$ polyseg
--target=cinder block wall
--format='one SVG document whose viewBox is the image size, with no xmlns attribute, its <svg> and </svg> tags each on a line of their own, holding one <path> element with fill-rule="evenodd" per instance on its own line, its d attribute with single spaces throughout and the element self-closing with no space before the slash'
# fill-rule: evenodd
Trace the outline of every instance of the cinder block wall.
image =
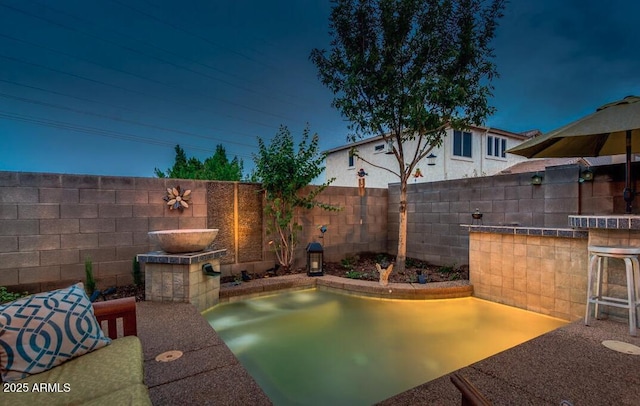
<svg viewBox="0 0 640 406">
<path fill-rule="evenodd" d="M 626 204 L 623 198 L 623 192 L 625 185 L 625 164 L 607 165 L 594 168 L 594 178 L 593 182 L 585 182 L 580 184 L 580 214 L 602 214 L 625 213 Z M 638 191 L 639 189 L 638 185 L 640 181 L 640 162 L 633 162 L 631 166 L 632 182 L 631 186 L 633 190 Z M 632 214 L 640 214 L 640 195 L 635 198 L 632 207 Z"/>
<path fill-rule="evenodd" d="M 625 212 L 621 193 L 624 187 L 624 165 L 605 166 L 596 168 L 594 181 L 579 183 L 580 165 L 565 165 L 546 168 L 542 185 L 531 185 L 532 173 L 511 174 L 408 185 L 408 217 L 407 256 L 425 260 L 438 265 L 469 264 L 469 233 L 459 225 L 472 223 L 471 213 L 478 209 L 483 213 L 483 225 L 516 225 L 534 227 L 568 227 L 568 214 L 608 214 Z M 389 186 L 388 223 L 389 249 L 391 253 L 397 252 L 399 184 Z M 634 204 L 634 212 L 639 212 L 640 198 Z M 639 167 L 636 163 L 633 170 L 637 173 Z"/>
<path fill-rule="evenodd" d="M 51 289 L 84 279 L 84 259 L 91 257 L 99 287 L 131 283 L 132 261 L 135 255 L 152 249 L 146 232 L 159 229 L 213 227 L 221 229 L 221 239 L 216 247 L 229 249 L 231 261 L 222 266 L 223 274 L 239 273 L 243 268 L 253 272 L 262 271 L 275 263 L 264 229 L 265 218 L 248 214 L 263 210 L 256 195 L 257 185 L 206 181 L 14 172 L 0 172 L 0 286 L 19 287 L 33 292 Z M 471 214 L 477 207 L 484 215 L 484 224 L 518 224 L 523 226 L 566 227 L 569 214 L 607 214 L 623 212 L 624 164 L 596 168 L 594 182 L 578 183 L 580 168 L 575 165 L 547 168 L 542 186 L 531 186 L 531 173 L 475 178 L 409 185 L 409 217 L 407 255 L 439 265 L 469 264 L 469 235 L 460 225 L 471 223 Z M 326 261 L 338 261 L 346 256 L 363 251 L 396 253 L 397 246 L 399 187 L 396 183 L 388 189 L 366 189 L 365 196 L 360 197 L 357 188 L 329 187 L 319 196 L 320 200 L 344 207 L 340 212 L 328 212 L 317 208 L 310 211 L 299 211 L 297 218 L 302 227 L 296 254 L 297 266 L 305 266 L 305 245 L 321 236 L 317 226 L 326 225 L 328 229 L 323 242 Z M 177 186 L 192 190 L 193 202 L 182 212 L 169 210 L 162 199 L 168 187 Z M 210 214 L 210 198 L 228 202 L 237 219 L 237 227 L 225 217 Z M 640 213 L 640 198 L 634 203 L 634 213 Z M 640 166 L 635 162 L 632 172 L 637 174 Z M 237 198 L 230 195 L 237 189 Z M 229 234 L 231 225 L 237 229 Z"/>
<path fill-rule="evenodd" d="M 206 228 L 206 182 L 166 180 L 162 179 L 16 172 L 0 172 L 0 286 L 18 286 L 31 292 L 47 290 L 85 279 L 84 262 L 88 257 L 92 260 L 94 273 L 100 287 L 132 283 L 132 262 L 136 254 L 146 252 L 153 248 L 149 243 L 147 231 L 180 228 Z M 167 188 L 179 185 L 184 189 L 192 189 L 192 200 L 189 208 L 181 212 L 169 209 L 163 199 Z"/>
<path fill-rule="evenodd" d="M 306 266 L 306 247 L 308 243 L 315 241 L 321 242 L 324 248 L 324 261 L 337 261 L 362 251 L 387 252 L 387 189 L 367 189 L 365 196 L 359 196 L 358 189 L 346 187 L 327 187 L 315 200 L 341 208 L 337 211 L 328 211 L 317 207 L 310 210 L 304 209 L 297 209 L 294 219 L 301 227 L 298 236 L 298 241 L 293 268 L 302 268 Z M 230 251 L 221 261 L 222 276 L 239 275 L 244 269 L 250 273 L 261 272 L 274 266 L 278 262 L 269 242 L 274 236 L 266 234 L 267 220 L 263 213 L 264 195 L 258 184 L 216 185 L 215 193 L 210 190 L 208 202 L 209 227 L 222 229 L 214 243 L 214 248 L 226 248 Z M 323 238 L 319 229 L 323 224 L 328 229 Z M 232 247 L 236 247 L 234 255 Z"/>
<path fill-rule="evenodd" d="M 84 261 L 90 257 L 99 288 L 132 283 L 132 263 L 135 255 L 157 249 L 149 243 L 147 232 L 156 230 L 212 227 L 220 229 L 220 239 L 215 241 L 215 249 L 228 249 L 228 256 L 222 268 L 223 274 L 240 273 L 244 268 L 251 272 L 263 271 L 276 263 L 266 240 L 259 185 L 187 180 L 16 172 L 0 172 L 0 286 L 32 292 L 44 291 L 85 280 Z M 340 212 L 328 212 L 318 209 L 298 212 L 298 221 L 303 227 L 299 240 L 296 265 L 302 267 L 306 259 L 304 248 L 320 234 L 316 226 L 325 225 L 329 228 L 324 240 L 326 260 L 338 260 L 348 253 L 368 250 L 383 251 L 386 247 L 387 189 L 369 189 L 366 197 L 360 198 L 356 188 L 330 188 L 320 195 L 319 200 L 344 207 Z M 163 199 L 167 188 L 178 186 L 192 190 L 190 206 L 182 211 L 170 210 Z M 217 207 L 211 202 L 223 202 Z"/>
<path fill-rule="evenodd" d="M 309 242 L 318 241 L 323 244 L 325 260 L 335 262 L 359 252 L 388 252 L 387 235 L 388 189 L 366 188 L 364 196 L 360 196 L 357 188 L 347 187 L 328 187 L 319 195 L 317 200 L 336 206 L 342 207 L 341 211 L 328 211 L 317 208 L 307 211 L 299 211 L 297 219 L 303 228 L 300 234 L 300 242 L 296 258 L 298 263 L 303 265 L 307 262 L 305 248 Z M 319 229 L 321 225 L 326 225 L 327 231 L 322 240 Z"/>
</svg>

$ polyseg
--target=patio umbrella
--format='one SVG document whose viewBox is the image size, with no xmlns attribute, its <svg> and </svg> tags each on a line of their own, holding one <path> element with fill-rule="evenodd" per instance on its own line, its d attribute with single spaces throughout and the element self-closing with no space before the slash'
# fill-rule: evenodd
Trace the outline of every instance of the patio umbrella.
<svg viewBox="0 0 640 406">
<path fill-rule="evenodd" d="M 631 153 L 640 153 L 640 96 L 628 96 L 621 100 L 603 105 L 594 112 L 567 125 L 543 135 L 531 139 L 507 151 L 507 152 L 531 158 L 570 157 L 593 157 L 622 154 L 626 154 L 625 188 L 623 194 L 626 205 L 626 212 L 631 213 L 631 204 L 636 193 L 631 189 Z"/>
</svg>

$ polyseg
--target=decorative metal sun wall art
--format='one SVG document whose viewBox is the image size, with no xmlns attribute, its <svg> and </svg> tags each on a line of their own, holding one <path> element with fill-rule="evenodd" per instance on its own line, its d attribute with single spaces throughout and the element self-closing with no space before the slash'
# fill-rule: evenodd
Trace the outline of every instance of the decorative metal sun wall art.
<svg viewBox="0 0 640 406">
<path fill-rule="evenodd" d="M 179 185 L 173 188 L 167 188 L 167 195 L 163 199 L 168 205 L 170 210 L 176 209 L 181 211 L 185 208 L 189 207 L 188 203 L 191 199 L 191 190 L 186 190 L 182 191 Z"/>
</svg>

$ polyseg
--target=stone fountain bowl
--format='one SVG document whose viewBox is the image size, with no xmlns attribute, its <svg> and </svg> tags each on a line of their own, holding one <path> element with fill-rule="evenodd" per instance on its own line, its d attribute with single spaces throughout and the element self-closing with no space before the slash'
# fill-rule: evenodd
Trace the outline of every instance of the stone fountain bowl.
<svg viewBox="0 0 640 406">
<path fill-rule="evenodd" d="M 162 250 L 169 254 L 196 252 L 204 250 L 213 242 L 217 235 L 219 229 L 176 229 L 172 230 L 164 230 L 148 232 L 151 241 L 159 245 Z"/>
</svg>

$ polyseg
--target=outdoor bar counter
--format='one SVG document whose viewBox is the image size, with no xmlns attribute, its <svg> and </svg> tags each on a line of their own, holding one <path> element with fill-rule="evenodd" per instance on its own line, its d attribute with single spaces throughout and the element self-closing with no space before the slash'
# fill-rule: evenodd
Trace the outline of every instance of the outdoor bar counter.
<svg viewBox="0 0 640 406">
<path fill-rule="evenodd" d="M 587 274 L 587 251 L 588 231 L 580 229 L 549 227 L 531 227 L 515 225 L 462 225 L 469 230 L 469 254 L 470 282 L 474 288 L 474 296 L 571 321 L 584 317 L 586 298 Z"/>
<path fill-rule="evenodd" d="M 588 245 L 617 245 L 640 246 L 640 215 L 571 215 L 568 220 L 569 228 L 539 227 L 526 227 L 515 225 L 461 225 L 469 231 L 469 252 L 470 282 L 474 287 L 474 296 L 573 321 L 585 316 L 588 257 Z"/>
</svg>

